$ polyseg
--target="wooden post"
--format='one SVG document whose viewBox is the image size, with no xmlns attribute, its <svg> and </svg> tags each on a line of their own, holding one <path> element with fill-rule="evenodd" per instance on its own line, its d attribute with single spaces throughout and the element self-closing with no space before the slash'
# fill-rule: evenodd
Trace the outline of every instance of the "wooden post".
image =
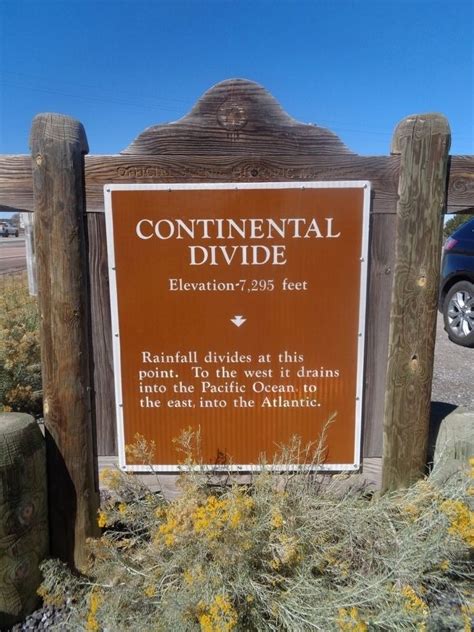
<svg viewBox="0 0 474 632">
<path fill-rule="evenodd" d="M 446 199 L 448 152 L 450 145 L 450 131 L 448 121 L 438 113 L 407 117 L 396 128 L 392 144 L 392 153 L 401 155 L 398 193 L 396 253 L 390 321 L 389 347 L 385 402 L 382 490 L 387 491 L 408 486 L 421 477 L 425 470 L 432 381 L 442 234 L 442 214 Z"/>
<path fill-rule="evenodd" d="M 41 346 L 47 455 L 51 553 L 79 570 L 86 562 L 85 541 L 98 533 L 97 520 L 98 501 L 91 415 L 90 338 L 90 324 L 87 271 L 84 190 L 84 154 L 89 151 L 83 125 L 68 117 L 56 114 L 39 114 L 33 121 L 30 140 L 35 208 L 35 237 L 37 265 L 38 297 L 41 321 Z"/>
</svg>

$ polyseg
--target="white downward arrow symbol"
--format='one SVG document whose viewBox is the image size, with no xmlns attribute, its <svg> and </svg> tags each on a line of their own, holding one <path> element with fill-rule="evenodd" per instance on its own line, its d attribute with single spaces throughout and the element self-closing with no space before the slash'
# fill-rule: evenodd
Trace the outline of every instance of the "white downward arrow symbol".
<svg viewBox="0 0 474 632">
<path fill-rule="evenodd" d="M 233 317 L 235 318 L 230 319 L 232 323 L 239 327 L 247 320 L 240 315 L 237 315 Z"/>
</svg>

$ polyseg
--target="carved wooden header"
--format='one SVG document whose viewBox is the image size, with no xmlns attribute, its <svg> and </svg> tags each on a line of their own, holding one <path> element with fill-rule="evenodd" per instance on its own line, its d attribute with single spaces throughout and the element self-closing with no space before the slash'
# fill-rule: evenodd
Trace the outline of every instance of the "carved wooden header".
<svg viewBox="0 0 474 632">
<path fill-rule="evenodd" d="M 324 128 L 300 123 L 289 116 L 270 93 L 258 84 L 242 79 L 231 79 L 218 84 L 206 92 L 199 100 L 188 115 L 174 123 L 150 127 L 140 134 L 121 154 L 146 155 L 254 155 L 295 157 L 303 155 L 326 156 L 352 154 L 334 133 Z"/>
</svg>

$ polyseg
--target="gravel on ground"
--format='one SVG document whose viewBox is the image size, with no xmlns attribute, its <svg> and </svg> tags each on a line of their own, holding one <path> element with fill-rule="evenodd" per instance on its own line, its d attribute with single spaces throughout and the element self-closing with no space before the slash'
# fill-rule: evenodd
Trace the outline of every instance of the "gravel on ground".
<svg viewBox="0 0 474 632">
<path fill-rule="evenodd" d="M 442 315 L 439 314 L 437 322 L 437 333 L 435 351 L 434 370 L 432 390 L 432 402 L 439 402 L 452 405 L 456 407 L 461 406 L 474 410 L 474 348 L 468 348 L 457 345 L 450 341 L 444 327 Z"/>
</svg>

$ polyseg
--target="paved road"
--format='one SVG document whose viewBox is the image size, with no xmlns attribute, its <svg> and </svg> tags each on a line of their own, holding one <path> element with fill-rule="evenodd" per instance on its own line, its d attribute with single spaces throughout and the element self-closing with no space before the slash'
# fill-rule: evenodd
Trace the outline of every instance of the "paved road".
<svg viewBox="0 0 474 632">
<path fill-rule="evenodd" d="M 24 237 L 10 237 L 6 238 L 0 238 L 0 275 L 7 273 L 26 269 L 26 260 L 25 241 Z"/>
</svg>

